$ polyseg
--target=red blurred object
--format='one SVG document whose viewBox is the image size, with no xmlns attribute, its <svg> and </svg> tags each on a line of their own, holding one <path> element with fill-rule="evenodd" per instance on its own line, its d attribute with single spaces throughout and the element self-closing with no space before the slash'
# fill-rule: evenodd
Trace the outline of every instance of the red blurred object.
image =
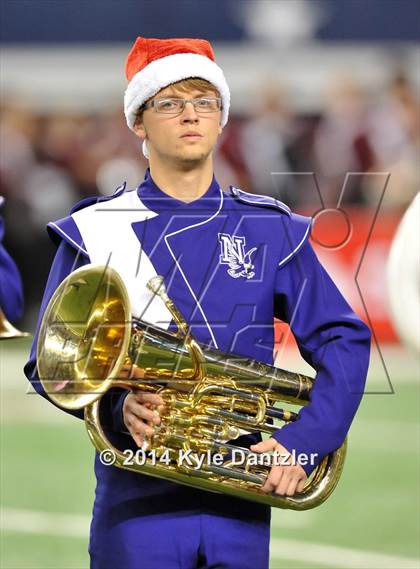
<svg viewBox="0 0 420 569">
<path fill-rule="evenodd" d="M 373 330 L 379 342 L 399 342 L 391 322 L 386 285 L 386 265 L 392 240 L 402 215 L 401 211 L 380 211 L 374 223 L 375 211 L 370 209 L 347 208 L 340 214 L 337 209 L 325 210 L 315 215 L 314 230 L 312 244 L 320 260 L 353 309 Z M 293 344 L 295 339 L 287 332 L 287 324 L 277 322 L 275 335 L 277 348 L 285 342 Z M 351 227 L 346 238 L 346 218 Z M 308 215 L 314 214 L 307 211 L 302 213 Z"/>
</svg>

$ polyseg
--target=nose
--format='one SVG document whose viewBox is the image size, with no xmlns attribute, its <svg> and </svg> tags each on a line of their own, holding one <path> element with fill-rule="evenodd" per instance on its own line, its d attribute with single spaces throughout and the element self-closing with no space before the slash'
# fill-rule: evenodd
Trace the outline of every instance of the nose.
<svg viewBox="0 0 420 569">
<path fill-rule="evenodd" d="M 198 122 L 199 118 L 194 106 L 192 102 L 187 100 L 183 111 L 180 116 L 181 116 L 181 121 L 184 122 Z"/>
</svg>

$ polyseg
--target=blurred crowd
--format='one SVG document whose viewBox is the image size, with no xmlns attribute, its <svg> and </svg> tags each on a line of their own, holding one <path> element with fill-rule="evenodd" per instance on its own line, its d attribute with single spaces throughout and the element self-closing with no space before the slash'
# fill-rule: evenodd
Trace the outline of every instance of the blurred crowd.
<svg viewBox="0 0 420 569">
<path fill-rule="evenodd" d="M 378 177 L 375 173 L 389 172 L 391 176 L 383 207 L 404 209 L 418 189 L 419 111 L 417 94 L 402 73 L 396 74 L 382 93 L 368 93 L 350 77 L 338 77 L 327 87 L 321 111 L 315 115 L 303 115 L 297 112 L 285 87 L 274 85 L 254 93 L 250 99 L 254 103 L 247 114 L 235 115 L 234 109 L 220 139 L 214 156 L 216 177 L 225 190 L 231 184 L 250 192 L 272 195 L 295 208 L 315 211 L 321 207 L 319 191 L 326 207 L 334 207 L 343 188 L 342 203 L 376 207 L 383 188 L 384 175 Z M 21 102 L 3 99 L 0 117 L 0 194 L 7 199 L 1 213 L 6 221 L 6 245 L 20 268 L 24 282 L 27 317 L 31 323 L 40 298 L 54 251 L 44 228 L 48 221 L 65 216 L 72 205 L 87 195 L 109 194 L 125 180 L 129 187 L 136 187 L 142 180 L 147 163 L 142 154 L 139 141 L 127 127 L 121 109 L 111 112 L 85 115 L 68 113 L 40 114 Z"/>
</svg>

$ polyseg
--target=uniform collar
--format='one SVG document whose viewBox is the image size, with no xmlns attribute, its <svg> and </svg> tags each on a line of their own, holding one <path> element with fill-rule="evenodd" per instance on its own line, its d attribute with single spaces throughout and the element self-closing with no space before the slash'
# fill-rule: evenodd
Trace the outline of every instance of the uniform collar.
<svg viewBox="0 0 420 569">
<path fill-rule="evenodd" d="M 187 203 L 181 200 L 178 200 L 168 195 L 159 188 L 153 180 L 150 174 L 150 168 L 147 168 L 144 179 L 137 190 L 139 198 L 146 208 L 157 213 L 171 212 L 175 209 L 181 209 L 185 212 L 192 212 L 201 213 L 205 215 L 215 212 L 220 208 L 222 197 L 222 193 L 219 185 L 214 176 L 208 189 L 204 195 L 194 201 Z"/>
</svg>

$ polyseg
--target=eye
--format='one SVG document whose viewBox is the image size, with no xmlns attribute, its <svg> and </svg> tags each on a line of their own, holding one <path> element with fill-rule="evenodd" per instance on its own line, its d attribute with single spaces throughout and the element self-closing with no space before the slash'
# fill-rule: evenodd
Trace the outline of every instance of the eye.
<svg viewBox="0 0 420 569">
<path fill-rule="evenodd" d="M 212 112 L 220 110 L 220 99 L 216 98 L 208 97 L 202 97 L 194 100 L 195 107 L 198 111 L 205 112 Z"/>
<path fill-rule="evenodd" d="M 157 104 L 159 110 L 165 110 L 163 111 L 173 110 L 177 109 L 180 105 L 179 100 L 175 99 L 165 99 L 163 100 L 159 100 Z"/>
<path fill-rule="evenodd" d="M 195 100 L 196 106 L 198 106 L 200 108 L 209 108 L 212 106 L 213 102 L 213 100 L 212 99 L 204 98 L 200 98 Z"/>
</svg>

